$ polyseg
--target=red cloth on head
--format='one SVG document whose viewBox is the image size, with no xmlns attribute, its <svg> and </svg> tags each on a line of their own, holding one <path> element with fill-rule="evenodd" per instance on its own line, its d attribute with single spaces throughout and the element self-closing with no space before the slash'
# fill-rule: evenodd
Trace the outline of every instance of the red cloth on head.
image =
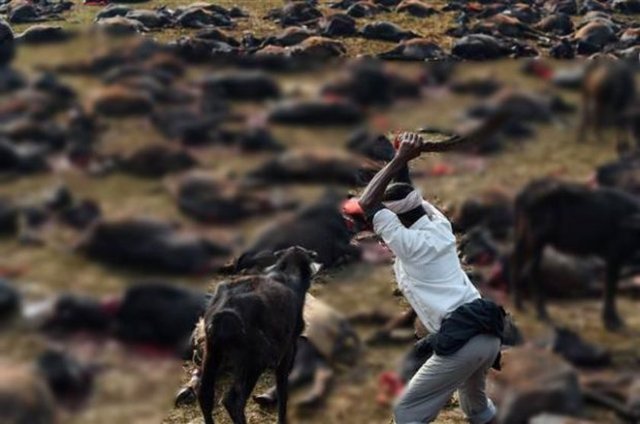
<svg viewBox="0 0 640 424">
<path fill-rule="evenodd" d="M 351 198 L 344 201 L 342 205 L 342 213 L 348 216 L 364 216 L 365 214 L 362 208 L 359 203 L 358 198 Z"/>
</svg>

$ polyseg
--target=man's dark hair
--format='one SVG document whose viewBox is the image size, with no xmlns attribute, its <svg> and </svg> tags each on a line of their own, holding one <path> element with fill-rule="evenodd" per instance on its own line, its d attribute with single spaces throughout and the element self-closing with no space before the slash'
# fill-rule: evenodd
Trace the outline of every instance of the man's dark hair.
<svg viewBox="0 0 640 424">
<path fill-rule="evenodd" d="M 403 199 L 409 194 L 415 190 L 413 186 L 407 183 L 402 182 L 398 182 L 389 185 L 386 189 L 384 194 L 383 201 L 395 201 Z"/>
</svg>

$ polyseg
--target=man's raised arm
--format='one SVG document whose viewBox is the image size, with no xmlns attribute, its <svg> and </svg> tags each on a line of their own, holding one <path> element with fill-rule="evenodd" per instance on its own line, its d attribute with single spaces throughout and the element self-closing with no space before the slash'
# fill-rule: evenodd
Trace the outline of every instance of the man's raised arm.
<svg viewBox="0 0 640 424">
<path fill-rule="evenodd" d="M 409 169 L 408 164 L 405 164 L 397 173 L 395 176 L 392 180 L 393 183 L 405 183 L 410 185 L 413 186 L 413 183 L 410 177 Z"/>
<path fill-rule="evenodd" d="M 407 163 L 420 155 L 423 141 L 421 136 L 413 133 L 402 133 L 400 145 L 395 156 L 382 170 L 377 173 L 369 183 L 363 192 L 359 200 L 360 206 L 369 217 L 382 207 L 382 201 L 386 188 L 396 175 L 404 171 L 408 174 Z"/>
</svg>

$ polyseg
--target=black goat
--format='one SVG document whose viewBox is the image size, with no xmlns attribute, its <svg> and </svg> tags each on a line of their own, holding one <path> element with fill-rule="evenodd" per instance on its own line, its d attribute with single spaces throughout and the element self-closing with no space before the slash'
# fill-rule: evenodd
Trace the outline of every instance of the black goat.
<svg viewBox="0 0 640 424">
<path fill-rule="evenodd" d="M 246 424 L 244 411 L 247 401 L 261 374 L 268 368 L 275 369 L 278 400 L 278 423 L 286 423 L 287 397 L 287 381 L 296 352 L 297 341 L 304 328 L 303 311 L 305 296 L 311 281 L 314 253 L 296 246 L 274 253 L 278 261 L 263 275 L 246 277 L 219 284 L 204 316 L 205 335 L 204 352 L 201 371 L 202 380 L 199 388 L 198 399 L 206 424 L 214 424 L 212 413 L 214 404 L 216 378 L 222 366 L 230 368 L 235 378 L 223 402 L 234 424 Z"/>
<path fill-rule="evenodd" d="M 604 294 L 603 320 L 608 329 L 616 329 L 623 325 L 615 305 L 615 297 L 621 267 L 631 262 L 640 250 L 640 202 L 625 193 L 610 189 L 591 190 L 580 185 L 545 179 L 532 182 L 517 196 L 515 206 L 515 222 L 516 244 L 513 258 L 512 279 L 515 307 L 522 308 L 521 283 L 524 273 L 533 284 L 531 288 L 536 298 L 537 313 L 540 318 L 547 319 L 544 295 L 539 283 L 540 264 L 544 247 L 550 245 L 563 252 L 579 255 L 595 255 L 606 260 L 606 286 Z"/>
</svg>

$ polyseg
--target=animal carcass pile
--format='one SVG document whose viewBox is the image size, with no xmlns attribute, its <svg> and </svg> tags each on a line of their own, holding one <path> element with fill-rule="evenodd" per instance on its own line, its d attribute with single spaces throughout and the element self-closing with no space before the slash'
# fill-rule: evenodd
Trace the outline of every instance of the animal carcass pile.
<svg viewBox="0 0 640 424">
<path fill-rule="evenodd" d="M 418 257 L 415 269 L 439 270 L 419 277 L 441 281 L 443 294 L 451 267 L 435 266 L 444 257 L 454 261 L 457 249 L 469 286 L 508 312 L 502 334 L 502 371 L 488 371 L 488 391 L 499 423 L 607 423 L 640 421 L 640 314 L 640 103 L 638 95 L 640 36 L 638 0 L 566 0 L 526 3 L 405 0 L 125 1 L 10 1 L 0 3 L 0 331 L 0 423 L 68 423 L 159 422 L 166 424 L 229 422 L 389 423 L 412 376 L 438 361 L 432 325 L 419 319 L 437 315 L 427 302 L 412 310 L 425 287 L 402 276 L 406 256 Z M 402 250 L 380 223 L 379 208 L 398 207 L 404 189 L 429 202 L 418 229 L 403 211 L 397 213 L 397 238 L 419 240 Z M 453 389 L 438 398 L 438 422 L 467 423 L 468 393 L 449 403 Z M 404 132 L 423 149 L 407 166 L 398 166 Z M 391 185 L 390 197 L 373 206 L 359 200 L 375 198 L 382 181 Z M 424 300 L 440 296 L 429 290 Z"/>
</svg>

